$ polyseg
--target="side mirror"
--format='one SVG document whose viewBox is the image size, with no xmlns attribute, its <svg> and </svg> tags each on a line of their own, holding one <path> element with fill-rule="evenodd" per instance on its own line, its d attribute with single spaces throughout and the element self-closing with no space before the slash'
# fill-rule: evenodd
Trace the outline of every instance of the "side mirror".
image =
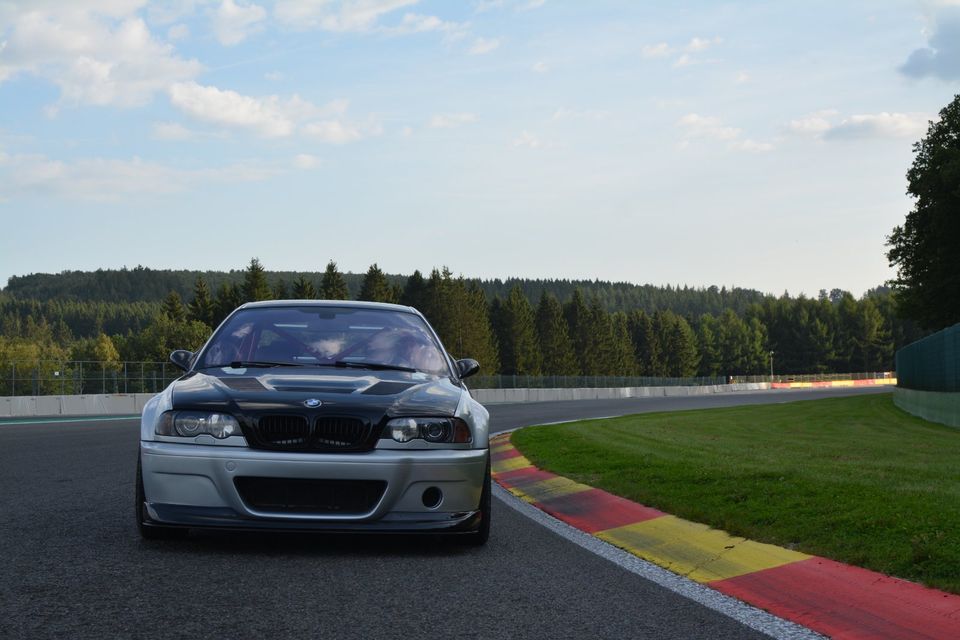
<svg viewBox="0 0 960 640">
<path fill-rule="evenodd" d="M 465 379 L 477 373 L 480 369 L 480 365 L 475 359 L 462 359 L 456 361 L 460 376 L 461 379 Z"/>
<path fill-rule="evenodd" d="M 185 350 L 175 350 L 170 354 L 169 358 L 171 362 L 183 371 L 187 371 L 190 367 L 190 362 L 194 354 L 192 352 Z"/>
</svg>

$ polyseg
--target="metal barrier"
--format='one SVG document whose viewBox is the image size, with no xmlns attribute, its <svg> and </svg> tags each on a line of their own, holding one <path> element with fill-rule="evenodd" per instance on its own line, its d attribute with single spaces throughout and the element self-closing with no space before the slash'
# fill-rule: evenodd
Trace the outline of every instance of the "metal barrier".
<svg viewBox="0 0 960 640">
<path fill-rule="evenodd" d="M 912 390 L 943 392 L 960 392 L 960 323 L 901 348 L 896 354 L 896 364 L 898 375 L 898 386 Z"/>
</svg>

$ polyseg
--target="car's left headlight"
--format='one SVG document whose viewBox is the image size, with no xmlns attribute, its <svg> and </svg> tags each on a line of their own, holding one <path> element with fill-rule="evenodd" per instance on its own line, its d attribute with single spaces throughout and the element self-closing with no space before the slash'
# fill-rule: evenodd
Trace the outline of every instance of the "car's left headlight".
<svg viewBox="0 0 960 640">
<path fill-rule="evenodd" d="M 220 413 L 193 411 L 169 411 L 162 414 L 155 427 L 156 435 L 192 438 L 199 435 L 209 435 L 220 440 L 233 435 L 241 435 L 241 430 L 238 422 L 232 415 Z"/>
<path fill-rule="evenodd" d="M 433 443 L 472 443 L 472 435 L 469 427 L 461 418 L 438 417 L 402 417 L 390 419 L 387 423 L 382 437 L 389 438 L 401 443 L 405 443 L 418 438 Z"/>
</svg>

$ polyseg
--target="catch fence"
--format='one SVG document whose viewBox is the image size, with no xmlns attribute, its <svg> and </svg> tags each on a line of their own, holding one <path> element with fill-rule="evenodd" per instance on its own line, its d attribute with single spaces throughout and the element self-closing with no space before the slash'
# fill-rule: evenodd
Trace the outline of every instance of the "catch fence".
<svg viewBox="0 0 960 640">
<path fill-rule="evenodd" d="M 943 392 L 960 392 L 960 323 L 901 348 L 896 354 L 896 364 L 898 375 L 898 386 L 912 390 Z"/>
<path fill-rule="evenodd" d="M 15 361 L 11 362 L 0 362 L 0 396 L 78 395 L 132 393 L 157 393 L 183 373 L 170 362 L 108 362 L 86 361 Z"/>
</svg>

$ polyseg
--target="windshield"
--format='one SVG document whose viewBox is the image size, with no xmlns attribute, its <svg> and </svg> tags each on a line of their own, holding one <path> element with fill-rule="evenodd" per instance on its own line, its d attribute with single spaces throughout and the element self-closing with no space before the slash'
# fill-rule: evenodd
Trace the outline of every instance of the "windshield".
<svg viewBox="0 0 960 640">
<path fill-rule="evenodd" d="M 234 362 L 267 363 L 311 366 L 364 366 L 409 369 L 440 376 L 450 375 L 444 356 L 424 321 L 418 315 L 388 310 L 341 307 L 303 306 L 305 307 L 252 308 L 239 311 L 218 331 L 198 362 L 198 369 L 228 365 Z"/>
</svg>

